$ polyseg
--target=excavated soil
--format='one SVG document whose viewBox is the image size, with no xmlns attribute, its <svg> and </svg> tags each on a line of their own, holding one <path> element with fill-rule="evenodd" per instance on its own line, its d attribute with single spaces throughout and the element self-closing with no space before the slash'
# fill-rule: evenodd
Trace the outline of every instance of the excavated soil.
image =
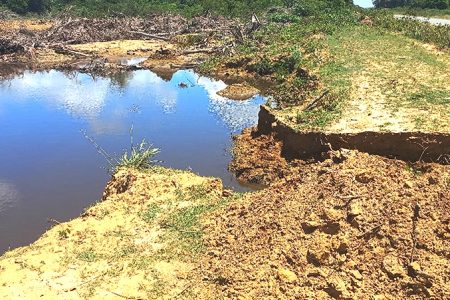
<svg viewBox="0 0 450 300">
<path fill-rule="evenodd" d="M 251 194 L 210 217 L 207 223 L 205 240 L 209 250 L 203 262 L 203 278 L 215 287 L 216 298 L 237 299 L 363 299 L 448 299 L 450 295 L 450 170 L 448 166 L 433 164 L 422 164 L 410 165 L 405 162 L 348 150 L 327 153 L 329 158 L 320 163 L 290 162 L 276 156 L 281 146 L 268 135 L 252 139 L 254 145 L 243 148 L 244 139 L 250 139 L 250 131 L 236 141 L 240 154 L 241 176 L 270 184 L 264 191 Z"/>
</svg>

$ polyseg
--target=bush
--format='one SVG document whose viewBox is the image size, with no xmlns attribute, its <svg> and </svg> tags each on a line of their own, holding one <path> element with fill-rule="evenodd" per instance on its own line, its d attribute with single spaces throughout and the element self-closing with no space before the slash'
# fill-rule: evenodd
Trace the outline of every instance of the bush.
<svg viewBox="0 0 450 300">
<path fill-rule="evenodd" d="M 384 11 L 373 11 L 371 14 L 375 26 L 379 26 L 391 31 L 395 31 L 403 34 L 409 37 L 420 40 L 427 43 L 432 43 L 441 48 L 446 49 L 450 49 L 450 26 L 437 26 L 427 23 L 421 22 L 411 19 L 406 18 L 404 19 L 395 19 L 390 12 Z"/>
</svg>

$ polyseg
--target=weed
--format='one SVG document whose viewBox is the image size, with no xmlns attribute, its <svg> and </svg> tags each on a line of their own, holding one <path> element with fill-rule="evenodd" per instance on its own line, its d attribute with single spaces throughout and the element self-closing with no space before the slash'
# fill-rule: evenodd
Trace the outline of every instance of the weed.
<svg viewBox="0 0 450 300">
<path fill-rule="evenodd" d="M 449 105 L 450 103 L 450 91 L 444 90 L 434 90 L 426 87 L 422 87 L 420 91 L 412 94 L 409 96 L 409 100 L 415 104 L 424 104 L 428 103 L 438 105 Z"/>
<path fill-rule="evenodd" d="M 179 209 L 170 215 L 167 219 L 162 222 L 161 226 L 168 229 L 171 231 L 176 233 L 184 248 L 191 252 L 199 252 L 202 248 L 202 233 L 198 226 L 199 218 L 202 214 L 211 209 L 211 205 L 201 205 L 197 206 L 189 207 Z"/>
<path fill-rule="evenodd" d="M 422 117 L 417 117 L 414 119 L 415 125 L 416 128 L 420 128 L 424 125 L 425 121 Z"/>
<path fill-rule="evenodd" d="M 96 253 L 91 249 L 84 251 L 78 254 L 77 258 L 80 260 L 87 262 L 94 262 L 96 261 L 98 257 Z"/>
<path fill-rule="evenodd" d="M 141 214 L 141 218 L 146 222 L 148 223 L 152 222 L 157 215 L 161 212 L 161 208 L 157 205 L 153 203 L 148 206 L 146 211 L 145 212 Z"/>
<path fill-rule="evenodd" d="M 333 120 L 335 119 L 335 114 L 333 111 L 323 110 L 315 110 L 313 111 L 303 111 L 298 113 L 297 116 L 297 124 L 300 125 L 300 128 L 304 128 L 305 126 L 319 128 L 323 128 L 327 125 Z"/>
<path fill-rule="evenodd" d="M 90 136 L 83 130 L 81 131 L 87 140 L 94 146 L 98 153 L 104 157 L 108 163 L 110 171 L 113 173 L 118 169 L 123 167 L 130 168 L 138 169 L 139 170 L 148 169 L 152 167 L 156 161 L 151 159 L 159 152 L 159 148 L 155 148 L 150 145 L 143 139 L 139 145 L 134 145 L 133 126 L 130 129 L 130 151 L 126 150 L 119 158 L 117 158 L 110 154 L 102 147 Z"/>
<path fill-rule="evenodd" d="M 418 176 L 423 174 L 423 172 L 418 168 L 413 165 L 409 164 L 408 163 L 405 167 L 405 170 L 411 173 L 415 176 Z"/>
<path fill-rule="evenodd" d="M 158 153 L 159 153 L 159 149 L 153 147 L 147 144 L 145 140 L 142 140 L 140 144 L 137 146 L 132 145 L 130 152 L 126 151 L 122 156 L 118 162 L 116 168 L 126 167 L 129 168 L 134 168 L 139 170 L 146 169 L 150 168 L 155 161 L 151 159 Z"/>
<path fill-rule="evenodd" d="M 131 254 L 136 253 L 137 250 L 135 246 L 133 245 L 126 245 L 119 250 L 117 254 L 117 257 L 121 257 L 121 258 L 129 256 Z"/>
<path fill-rule="evenodd" d="M 67 228 L 63 230 L 59 230 L 58 233 L 59 239 L 64 240 L 62 239 L 66 239 L 68 238 L 70 233 L 70 229 Z"/>
</svg>

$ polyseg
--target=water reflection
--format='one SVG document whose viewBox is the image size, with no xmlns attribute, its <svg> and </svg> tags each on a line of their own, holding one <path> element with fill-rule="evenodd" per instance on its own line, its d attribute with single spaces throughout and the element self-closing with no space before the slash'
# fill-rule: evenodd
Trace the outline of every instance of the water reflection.
<svg viewBox="0 0 450 300">
<path fill-rule="evenodd" d="M 162 161 L 165 166 L 181 169 L 189 168 L 202 175 L 220 177 L 225 185 L 240 190 L 246 190 L 227 169 L 230 159 L 231 135 L 256 124 L 259 106 L 265 100 L 258 96 L 247 101 L 234 101 L 219 96 L 215 93 L 226 86 L 223 82 L 200 76 L 191 71 L 178 71 L 167 81 L 146 70 L 113 74 L 109 77 L 97 77 L 77 72 L 24 72 L 0 83 L 0 253 L 9 247 L 15 247 L 33 241 L 48 227 L 47 217 L 62 221 L 78 216 L 84 207 L 99 199 L 109 176 L 104 167 L 108 165 L 79 131 L 84 130 L 111 154 L 118 154 L 129 147 L 129 129 L 134 126 L 135 141 L 145 139 L 159 148 L 161 152 L 156 159 Z M 180 87 L 180 83 L 185 83 L 184 88 Z"/>
<path fill-rule="evenodd" d="M 18 195 L 17 191 L 13 185 L 9 183 L 1 181 L 0 179 L 0 212 L 1 212 L 12 206 L 16 203 L 18 199 Z"/>
<path fill-rule="evenodd" d="M 1 88 L 5 90 L 14 91 L 26 96 L 30 96 L 45 93 L 47 105 L 51 105 L 64 109 L 70 114 L 76 117 L 91 120 L 91 128 L 98 133 L 122 134 L 125 127 L 118 121 L 131 110 L 115 103 L 115 109 L 108 109 L 110 115 L 100 118 L 108 96 L 111 92 L 118 94 L 128 93 L 138 102 L 145 100 L 153 101 L 159 105 L 165 113 L 173 113 L 176 107 L 179 96 L 179 83 L 189 83 L 188 88 L 202 87 L 206 91 L 210 101 L 209 109 L 234 132 L 254 124 L 259 107 L 252 101 L 237 102 L 220 96 L 216 93 L 227 86 L 223 81 L 200 76 L 192 71 L 177 71 L 169 82 L 165 81 L 152 72 L 146 70 L 136 71 L 126 71 L 114 73 L 108 78 L 92 76 L 76 72 L 62 72 L 53 70 L 48 72 L 26 72 L 22 75 L 0 83 Z M 261 97 L 257 97 L 258 103 L 262 103 Z"/>
</svg>

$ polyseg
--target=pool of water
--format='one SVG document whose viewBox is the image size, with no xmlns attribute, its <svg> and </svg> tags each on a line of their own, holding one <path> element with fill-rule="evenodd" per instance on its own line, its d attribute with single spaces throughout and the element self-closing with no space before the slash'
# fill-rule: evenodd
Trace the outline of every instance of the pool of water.
<svg viewBox="0 0 450 300">
<path fill-rule="evenodd" d="M 39 72 L 27 72 L 0 83 L 0 254 L 6 250 L 31 243 L 51 225 L 48 220 L 65 221 L 79 215 L 83 209 L 99 199 L 109 178 L 106 160 L 98 154 L 94 146 L 83 136 L 84 131 L 109 153 L 119 155 L 130 146 L 130 128 L 133 127 L 133 137 L 135 141 L 146 140 L 162 151 L 155 157 L 165 166 L 181 169 L 190 169 L 201 175 L 220 177 L 225 185 L 241 191 L 248 189 L 238 183 L 227 167 L 231 159 L 231 136 L 245 128 L 256 124 L 259 107 L 265 100 L 260 95 L 242 103 L 215 95 L 217 91 L 225 87 L 225 83 L 200 76 L 191 71 L 179 71 L 167 82 L 151 71 L 140 70 L 131 72 L 121 72 L 109 77 L 95 77 L 77 72 L 65 73 L 57 71 Z"/>
</svg>

